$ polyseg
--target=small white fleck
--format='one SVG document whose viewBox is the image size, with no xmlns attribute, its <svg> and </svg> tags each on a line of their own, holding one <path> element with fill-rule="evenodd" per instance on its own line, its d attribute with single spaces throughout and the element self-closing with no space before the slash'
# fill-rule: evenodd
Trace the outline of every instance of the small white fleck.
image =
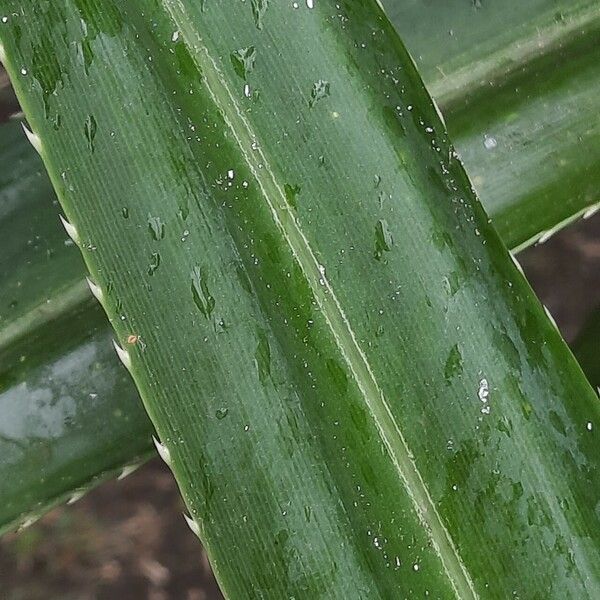
<svg viewBox="0 0 600 600">
<path fill-rule="evenodd" d="M 416 564 L 413 564 L 413 569 L 415 572 L 420 570 L 418 569 L 420 568 L 418 563 L 414 563 Z"/>
<path fill-rule="evenodd" d="M 242 187 L 244 188 L 248 188 L 249 185 L 247 181 L 244 180 L 242 183 Z"/>
<path fill-rule="evenodd" d="M 497 139 L 492 136 L 488 136 L 486 133 L 484 136 L 484 142 L 483 142 L 485 149 L 490 150 L 494 150 L 497 146 Z"/>
<path fill-rule="evenodd" d="M 299 7 L 299 6 L 297 2 L 293 2 L 293 4 L 292 5 L 294 9 L 298 9 Z"/>
<path fill-rule="evenodd" d="M 306 4 L 309 9 L 315 8 L 314 7 L 314 0 L 306 0 Z"/>
<path fill-rule="evenodd" d="M 230 169 L 229 171 L 228 169 L 227 175 L 228 179 L 233 180 L 235 175 L 234 170 Z"/>
<path fill-rule="evenodd" d="M 2 19 L 2 23 L 6 23 L 8 22 L 8 18 L 7 16 L 3 16 Z"/>
<path fill-rule="evenodd" d="M 593 426 L 592 422 L 587 422 L 586 427 L 586 428 L 588 431 L 592 431 L 593 427 Z"/>
<path fill-rule="evenodd" d="M 249 85 L 247 84 L 245 84 L 244 89 L 244 96 L 248 98 L 251 96 L 251 89 Z"/>
<path fill-rule="evenodd" d="M 482 378 L 479 383 L 478 396 L 481 402 L 487 403 L 489 396 L 489 384 L 486 378 Z"/>
<path fill-rule="evenodd" d="M 172 35 L 172 39 L 171 37 L 172 42 L 177 42 L 179 38 L 180 34 L 180 32 L 179 31 L 175 31 Z"/>
<path fill-rule="evenodd" d="M 22 68 L 21 71 L 20 71 L 23 76 L 26 76 L 28 72 L 26 68 Z"/>
</svg>

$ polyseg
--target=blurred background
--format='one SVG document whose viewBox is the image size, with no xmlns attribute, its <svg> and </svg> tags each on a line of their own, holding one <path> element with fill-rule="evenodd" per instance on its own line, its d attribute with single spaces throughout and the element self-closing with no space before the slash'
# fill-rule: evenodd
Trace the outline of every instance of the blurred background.
<svg viewBox="0 0 600 600">
<path fill-rule="evenodd" d="M 183 506 L 171 474 L 161 461 L 154 459 L 123 480 L 102 485 L 71 506 L 57 508 L 21 532 L 9 534 L 0 539 L 0 599 L 5 600 L 71 600 L 135 599 L 167 600 L 171 599 L 204 600 L 221 598 L 205 555 L 182 517 Z M 600 303 L 600 213 L 586 221 L 582 221 L 553 236 L 550 240 L 520 254 L 519 259 L 534 289 L 553 315 L 567 341 L 574 340 L 588 317 Z M 0 123 L 19 108 L 6 84 L 6 74 L 0 70 Z"/>
</svg>

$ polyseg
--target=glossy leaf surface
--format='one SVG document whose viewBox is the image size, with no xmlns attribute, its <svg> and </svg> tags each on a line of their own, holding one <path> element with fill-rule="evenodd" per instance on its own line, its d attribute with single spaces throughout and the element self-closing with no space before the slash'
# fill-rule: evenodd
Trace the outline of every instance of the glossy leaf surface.
<svg viewBox="0 0 600 600">
<path fill-rule="evenodd" d="M 143 460 L 150 450 L 151 430 L 135 389 L 126 373 L 116 360 L 110 344 L 111 335 L 103 312 L 91 296 L 83 278 L 84 269 L 79 252 L 57 221 L 57 201 L 38 157 L 24 138 L 20 122 L 11 122 L 0 127 L 0 238 L 3 244 L 0 259 L 0 456 L 0 532 L 31 521 L 50 507 L 90 487 L 107 476 L 120 473 L 123 466 Z"/>
<path fill-rule="evenodd" d="M 596 0 L 529 0 L 525 2 L 471 2 L 460 0 L 433 2 L 388 0 L 385 4 L 391 19 L 412 53 L 430 92 L 437 101 L 446 119 L 450 134 L 474 186 L 508 247 L 520 249 L 550 235 L 576 218 L 593 213 L 600 203 L 600 99 L 600 6 Z"/>
<path fill-rule="evenodd" d="M 594 395 L 477 205 L 430 102 L 395 35 L 374 4 L 347 2 L 338 10 L 324 3 L 312 9 L 255 4 L 243 15 L 218 3 L 206 9 L 184 3 L 114 5 L 110 2 L 45 6 L 37 11 L 5 2 L 17 19 L 26 16 L 31 28 L 16 35 L 13 20 L 1 33 L 12 74 L 65 209 L 78 230 L 82 249 L 120 338 L 131 356 L 133 375 L 171 457 L 172 465 L 225 589 L 231 597 L 335 596 L 506 596 L 516 591 L 526 597 L 539 593 L 588 595 L 597 583 L 597 518 L 592 497 L 597 489 L 595 435 L 585 424 L 598 415 Z M 258 60 L 246 85 L 228 57 L 247 41 L 254 42 Z M 66 74 L 50 94 L 42 84 L 51 55 Z M 577 540 L 578 556 L 556 541 Z M 362 37 L 374 46 L 367 52 L 353 43 Z M 576 511 L 569 518 L 560 502 L 565 500 Z M 82 55 L 72 51 L 73 41 L 88 49 Z M 321 41 L 307 53 L 304 41 Z"/>
</svg>

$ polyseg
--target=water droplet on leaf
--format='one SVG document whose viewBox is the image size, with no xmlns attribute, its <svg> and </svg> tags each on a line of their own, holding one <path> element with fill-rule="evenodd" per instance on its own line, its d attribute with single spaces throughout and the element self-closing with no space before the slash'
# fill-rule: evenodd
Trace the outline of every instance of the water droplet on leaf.
<svg viewBox="0 0 600 600">
<path fill-rule="evenodd" d="M 386 220 L 382 219 L 377 222 L 375 229 L 375 251 L 374 255 L 377 260 L 380 260 L 384 252 L 390 251 L 393 244 L 393 239 Z"/>
<path fill-rule="evenodd" d="M 210 292 L 207 283 L 207 278 L 204 272 L 200 267 L 195 266 L 191 274 L 191 289 L 194 302 L 201 313 L 207 319 L 209 319 L 215 307 L 215 301 Z"/>
<path fill-rule="evenodd" d="M 235 71 L 238 76 L 244 80 L 246 80 L 247 76 L 254 68 L 256 57 L 256 51 L 254 46 L 243 48 L 236 50 L 230 54 L 230 59 Z"/>
<path fill-rule="evenodd" d="M 224 419 L 227 415 L 229 411 L 228 408 L 224 407 L 222 408 L 217 409 L 215 415 L 218 420 L 220 420 Z"/>
<path fill-rule="evenodd" d="M 154 240 L 158 241 L 164 238 L 165 228 L 164 224 L 160 217 L 149 214 L 148 217 L 148 227 L 150 234 Z"/>
<path fill-rule="evenodd" d="M 263 26 L 263 19 L 265 14 L 268 7 L 268 0 L 251 0 L 251 5 L 252 13 L 256 27 L 261 30 Z"/>
<path fill-rule="evenodd" d="M 88 146 L 91 152 L 94 152 L 94 141 L 96 136 L 97 130 L 97 123 L 95 119 L 92 115 L 88 115 L 85 121 L 84 127 L 84 131 Z"/>
<path fill-rule="evenodd" d="M 297 207 L 297 195 L 301 192 L 301 187 L 298 185 L 284 184 L 284 192 L 289 205 L 296 210 Z"/>
<path fill-rule="evenodd" d="M 311 97 L 309 101 L 309 107 L 311 108 L 319 101 L 329 96 L 330 94 L 330 82 L 323 80 L 319 80 L 314 83 L 311 92 Z"/>
</svg>

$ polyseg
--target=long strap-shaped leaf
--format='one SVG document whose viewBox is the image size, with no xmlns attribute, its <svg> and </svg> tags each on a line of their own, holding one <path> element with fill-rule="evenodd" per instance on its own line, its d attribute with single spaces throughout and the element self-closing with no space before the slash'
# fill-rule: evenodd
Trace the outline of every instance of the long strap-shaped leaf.
<svg viewBox="0 0 600 600">
<path fill-rule="evenodd" d="M 133 2 L 124 7 L 108 2 L 18 3 L 0 2 L 9 17 L 1 33 L 10 70 L 62 202 L 123 345 L 123 355 L 168 451 L 162 451 L 172 466 L 226 593 L 232 597 L 395 597 L 432 595 L 442 597 L 591 596 L 598 583 L 597 455 L 593 450 L 598 409 L 594 394 L 475 203 L 430 102 L 390 26 L 371 2 L 319 3 L 313 8 L 255 2 L 251 5 Z"/>
<path fill-rule="evenodd" d="M 91 295 L 83 277 L 85 273 L 78 249 L 71 243 L 57 219 L 56 199 L 38 157 L 24 137 L 20 122 L 11 122 L 0 127 L 0 400 L 0 522 L 0 532 L 18 525 L 30 523 L 58 502 L 74 499 L 107 476 L 128 472 L 151 452 L 151 429 L 134 386 L 118 362 L 110 345 L 111 332 L 103 312 Z"/>
<path fill-rule="evenodd" d="M 595 133 L 600 59 L 600 45 L 595 44 L 597 13 L 583 0 L 557 5 L 546 0 L 538 6 L 513 2 L 510 9 L 486 4 L 484 12 L 466 4 L 430 6 L 393 1 L 387 3 L 390 19 L 405 38 L 429 87 L 438 97 L 451 132 L 487 212 L 507 245 L 544 238 L 577 216 L 593 214 L 598 197 L 598 137 Z M 80 281 L 82 270 L 74 248 L 65 248 L 45 178 L 41 174 L 33 149 L 15 134 L 18 125 L 13 122 L 0 131 L 0 162 L 8 168 L 0 197 L 3 219 L 0 229 L 3 247 L 0 294 L 3 383 L 1 401 L 10 413 L 0 438 L 0 478 L 12 484 L 0 488 L 0 531 L 31 521 L 64 498 L 75 498 L 109 472 L 127 473 L 139 462 L 141 450 L 151 451 L 151 425 L 145 419 L 135 388 L 118 374 L 116 360 L 102 349 L 103 334 L 97 333 L 97 310 L 88 307 Z M 39 325 L 39 315 L 55 319 L 78 298 L 86 312 L 86 328 L 66 337 L 61 328 L 60 347 L 48 355 L 47 344 L 32 346 L 13 341 Z M 51 424 L 64 420 L 66 386 L 47 386 L 68 357 L 69 381 L 93 381 L 93 391 L 68 386 L 69 418 L 58 434 Z M 104 371 L 102 381 L 90 376 L 90 370 Z M 40 412 L 40 385 L 47 397 Z M 17 239 L 13 254 L 5 249 Z"/>
<path fill-rule="evenodd" d="M 543 241 L 577 217 L 589 216 L 600 207 L 600 119 L 590 115 L 598 112 L 597 104 L 600 93 L 600 4 L 595 0 L 530 0 L 526 2 L 472 2 L 457 0 L 431 3 L 387 0 L 385 4 L 391 18 L 413 55 L 430 92 L 438 102 L 448 124 L 449 131 L 474 186 L 487 208 L 494 205 L 494 223 L 507 245 L 520 249 L 539 239 Z M 425 29 L 428 43 L 422 43 Z"/>
</svg>

